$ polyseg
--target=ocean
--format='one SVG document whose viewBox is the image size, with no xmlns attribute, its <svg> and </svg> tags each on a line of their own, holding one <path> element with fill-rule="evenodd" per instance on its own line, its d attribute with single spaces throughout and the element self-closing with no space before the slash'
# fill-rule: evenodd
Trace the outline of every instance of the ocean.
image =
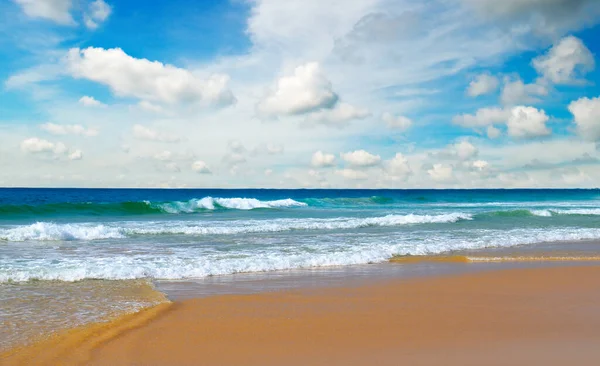
<svg viewBox="0 0 600 366">
<path fill-rule="evenodd" d="M 235 274 L 360 265 L 385 262 L 394 256 L 443 254 L 456 252 L 507 249 L 524 250 L 546 243 L 558 243 L 564 253 L 579 242 L 588 242 L 600 239 L 600 190 L 282 190 L 260 189 L 16 189 L 0 189 L 0 350 L 67 328 L 104 320 L 166 301 L 166 297 L 155 288 L 156 281 L 181 281 L 217 276 L 235 278 Z"/>
</svg>

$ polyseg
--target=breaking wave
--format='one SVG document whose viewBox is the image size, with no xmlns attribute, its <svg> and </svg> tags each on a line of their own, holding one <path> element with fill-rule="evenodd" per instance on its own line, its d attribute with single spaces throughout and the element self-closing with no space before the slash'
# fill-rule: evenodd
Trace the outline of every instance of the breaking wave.
<svg viewBox="0 0 600 366">
<path fill-rule="evenodd" d="M 90 240 L 123 238 L 138 235 L 155 235 L 168 234 L 191 235 L 230 235 L 248 233 L 259 233 L 278 232 L 296 230 L 335 230 L 354 229 L 370 227 L 389 227 L 402 225 L 452 223 L 462 220 L 472 220 L 471 215 L 460 213 L 452 213 L 436 215 L 389 215 L 380 217 L 358 218 L 312 219 L 292 219 L 250 220 L 234 222 L 206 222 L 202 224 L 186 222 L 148 222 L 130 223 L 124 222 L 112 224 L 73 223 L 65 224 L 40 222 L 33 224 L 0 229 L 0 240 L 11 241 L 53 241 Z"/>
<path fill-rule="evenodd" d="M 192 199 L 188 201 L 157 202 L 143 201 L 135 202 L 91 203 L 57 203 L 37 205 L 0 205 L 0 216 L 22 216 L 26 215 L 39 216 L 65 216 L 72 215 L 107 216 L 160 214 L 162 213 L 175 214 L 190 213 L 223 209 L 243 210 L 296 207 L 306 206 L 308 204 L 290 199 L 263 201 L 253 198 L 221 198 L 206 197 L 199 199 Z"/>
<path fill-rule="evenodd" d="M 166 254 L 141 253 L 137 255 L 129 255 L 121 253 L 113 253 L 108 257 L 66 257 L 38 258 L 29 265 L 21 265 L 14 263 L 0 267 L 0 283 L 40 280 L 73 282 L 88 279 L 98 279 L 117 280 L 145 278 L 171 280 L 200 278 L 209 276 L 251 272 L 258 272 L 385 262 L 396 255 L 431 255 L 460 250 L 480 249 L 491 247 L 508 247 L 525 244 L 556 241 L 569 241 L 600 238 L 600 229 L 577 229 L 570 228 L 554 230 L 541 229 L 535 230 L 504 230 L 487 232 L 475 239 L 454 239 L 446 237 L 441 242 L 433 238 L 417 244 L 403 241 L 374 240 L 357 245 L 339 245 L 334 248 L 321 246 L 316 243 L 306 246 L 297 247 L 291 252 L 283 248 L 273 248 L 269 251 L 233 252 L 229 254 L 193 249 L 189 251 Z"/>
</svg>

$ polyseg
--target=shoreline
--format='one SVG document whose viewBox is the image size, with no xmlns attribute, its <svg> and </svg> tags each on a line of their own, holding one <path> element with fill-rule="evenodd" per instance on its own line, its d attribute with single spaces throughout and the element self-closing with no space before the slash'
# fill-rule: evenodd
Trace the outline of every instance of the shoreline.
<svg viewBox="0 0 600 366">
<path fill-rule="evenodd" d="M 3 364 L 99 364 L 212 364 L 216 365 L 321 364 L 396 364 L 400 358 L 409 364 L 467 364 L 488 361 L 492 354 L 502 364 L 542 359 L 549 365 L 575 361 L 583 365 L 600 358 L 600 352 L 585 345 L 600 341 L 600 306 L 600 266 L 581 263 L 577 265 L 508 269 L 412 278 L 367 280 L 364 284 L 349 282 L 344 286 L 305 288 L 248 294 L 210 296 L 164 304 L 105 323 L 79 328 L 30 346 L 11 351 L 2 355 Z M 559 352 L 561 343 L 578 352 Z M 511 351 L 517 359 L 506 359 Z"/>
</svg>

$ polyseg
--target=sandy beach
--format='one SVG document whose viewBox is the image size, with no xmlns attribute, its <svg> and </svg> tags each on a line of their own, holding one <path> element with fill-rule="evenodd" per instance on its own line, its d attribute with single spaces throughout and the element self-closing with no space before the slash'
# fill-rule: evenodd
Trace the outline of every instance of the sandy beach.
<svg viewBox="0 0 600 366">
<path fill-rule="evenodd" d="M 247 295 L 227 295 L 181 301 L 151 309 L 110 323 L 75 330 L 4 357 L 2 364 L 174 365 L 437 365 L 531 365 L 535 364 L 556 365 L 595 365 L 600 356 L 600 266 L 571 266 L 504 270 L 438 277 L 375 281 L 367 285 L 327 288 L 314 288 Z"/>
</svg>

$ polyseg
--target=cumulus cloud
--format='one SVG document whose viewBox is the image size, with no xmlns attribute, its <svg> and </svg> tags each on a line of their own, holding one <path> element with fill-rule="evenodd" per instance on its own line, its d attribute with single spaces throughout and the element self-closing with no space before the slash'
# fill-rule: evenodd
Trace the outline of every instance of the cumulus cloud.
<svg viewBox="0 0 600 366">
<path fill-rule="evenodd" d="M 55 158 L 65 157 L 70 160 L 80 160 L 84 156 L 80 149 L 71 150 L 63 142 L 53 142 L 35 137 L 24 139 L 21 143 L 20 146 L 22 152 L 30 154 L 47 154 Z"/>
<path fill-rule="evenodd" d="M 81 150 L 77 149 L 68 154 L 68 159 L 71 160 L 80 160 L 83 158 L 83 154 Z"/>
<path fill-rule="evenodd" d="M 46 140 L 34 137 L 22 141 L 21 146 L 21 150 L 25 152 L 32 153 L 37 153 L 52 152 L 58 154 L 62 154 L 67 150 L 66 146 L 62 143 L 53 143 Z"/>
<path fill-rule="evenodd" d="M 453 170 L 452 166 L 443 164 L 434 164 L 432 168 L 426 171 L 429 175 L 434 181 L 441 182 L 447 182 L 453 179 Z"/>
<path fill-rule="evenodd" d="M 87 28 L 93 30 L 97 28 L 99 24 L 103 22 L 108 18 L 111 13 L 112 9 L 107 3 L 102 0 L 95 0 L 89 4 L 89 10 L 84 16 L 84 22 Z"/>
<path fill-rule="evenodd" d="M 340 169 L 335 171 L 335 175 L 336 174 L 348 180 L 364 180 L 368 179 L 369 175 L 366 172 L 358 170 L 345 168 L 347 169 Z"/>
<path fill-rule="evenodd" d="M 381 162 L 381 158 L 379 155 L 374 155 L 364 150 L 357 150 L 355 151 L 341 154 L 342 159 L 344 160 L 353 167 L 369 167 L 377 165 Z"/>
<path fill-rule="evenodd" d="M 504 105 L 510 105 L 508 106 L 523 104 L 529 104 L 536 103 L 540 101 L 539 97 L 546 96 L 548 92 L 547 88 L 543 85 L 536 83 L 526 84 L 519 78 L 513 79 L 507 76 L 504 80 L 504 86 L 501 95 L 501 100 Z"/>
<path fill-rule="evenodd" d="M 278 81 L 274 91 L 268 95 L 258 104 L 257 108 L 260 113 L 267 116 L 290 115 L 299 115 L 317 111 L 323 109 L 330 109 L 334 107 L 338 100 L 338 96 L 333 90 L 331 82 L 324 75 L 319 63 L 311 62 L 295 68 L 293 75 L 281 77 Z"/>
<path fill-rule="evenodd" d="M 134 97 L 139 99 L 168 104 L 205 102 L 215 105 L 229 105 L 235 102 L 235 98 L 228 88 L 229 77 L 225 75 L 213 75 L 207 80 L 202 80 L 188 70 L 159 62 L 135 58 L 128 55 L 119 48 L 107 49 L 90 47 L 85 49 L 74 48 L 70 49 L 65 59 L 68 70 L 73 77 L 86 79 L 106 85 L 118 96 L 125 97 Z"/>
<path fill-rule="evenodd" d="M 157 131 L 148 127 L 137 124 L 132 127 L 133 135 L 136 139 L 150 141 L 163 142 L 170 143 L 179 142 L 180 140 L 178 137 L 170 135 L 160 133 Z"/>
<path fill-rule="evenodd" d="M 412 120 L 404 116 L 396 116 L 387 112 L 382 114 L 382 120 L 386 123 L 389 128 L 393 128 L 402 131 L 404 131 L 411 127 L 412 123 Z"/>
<path fill-rule="evenodd" d="M 551 131 L 546 125 L 549 119 L 544 110 L 539 110 L 533 107 L 521 106 L 516 106 L 511 111 L 511 115 L 507 122 L 508 134 L 513 137 L 520 138 L 529 138 L 550 135 Z"/>
<path fill-rule="evenodd" d="M 478 149 L 473 145 L 469 141 L 463 140 L 453 145 L 452 149 L 454 154 L 461 160 L 468 160 L 472 158 L 478 154 Z"/>
<path fill-rule="evenodd" d="M 19 4 L 26 15 L 33 18 L 40 18 L 50 20 L 61 25 L 74 25 L 76 24 L 70 12 L 73 5 L 71 0 L 12 0 L 16 3 Z"/>
<path fill-rule="evenodd" d="M 387 161 L 385 165 L 386 177 L 388 180 L 397 181 L 405 181 L 412 173 L 410 165 L 406 157 L 402 153 L 397 153 L 393 158 Z"/>
<path fill-rule="evenodd" d="M 502 108 L 494 107 L 487 108 L 482 108 L 477 110 L 475 114 L 464 114 L 453 117 L 453 123 L 460 126 L 472 128 L 483 127 L 489 126 L 494 124 L 503 123 L 507 120 L 510 114 L 508 111 Z"/>
<path fill-rule="evenodd" d="M 548 51 L 547 54 L 535 58 L 532 63 L 537 72 L 550 82 L 557 84 L 572 84 L 582 82 L 586 73 L 593 70 L 595 66 L 594 56 L 591 52 L 580 39 L 573 36 L 569 36 L 563 38 Z"/>
<path fill-rule="evenodd" d="M 370 115 L 369 109 L 356 107 L 347 103 L 340 103 L 342 102 L 336 104 L 336 106 L 330 109 L 323 109 L 310 114 L 308 118 L 308 122 L 317 123 L 330 126 L 342 126 L 353 120 L 364 119 Z"/>
<path fill-rule="evenodd" d="M 68 125 L 61 125 L 52 123 L 40 124 L 40 128 L 45 131 L 54 135 L 77 135 L 89 137 L 97 136 L 99 132 L 97 129 L 91 128 L 87 128 L 83 126 L 78 124 Z"/>
<path fill-rule="evenodd" d="M 78 102 L 82 105 L 88 107 L 105 107 L 106 105 L 101 102 L 90 96 L 84 96 L 80 98 Z"/>
<path fill-rule="evenodd" d="M 311 161 L 311 165 L 316 168 L 331 167 L 335 165 L 335 155 L 331 154 L 323 153 L 322 151 L 318 151 L 313 154 Z"/>
<path fill-rule="evenodd" d="M 478 155 L 478 149 L 472 144 L 468 140 L 463 140 L 456 143 L 448 145 L 446 148 L 440 151 L 429 153 L 430 157 L 437 159 L 451 160 L 466 161 L 472 159 Z"/>
<path fill-rule="evenodd" d="M 488 168 L 489 164 L 487 161 L 481 160 L 477 160 L 472 163 L 472 167 L 480 171 L 482 171 Z"/>
<path fill-rule="evenodd" d="M 499 81 L 497 77 L 493 76 L 488 73 L 483 73 L 476 76 L 475 79 L 470 82 L 467 90 L 467 94 L 472 97 L 475 97 L 488 94 L 493 92 L 497 89 L 499 85 Z"/>
<path fill-rule="evenodd" d="M 578 134 L 585 140 L 600 141 L 600 97 L 590 98 L 584 97 L 570 103 L 568 108 L 574 118 L 574 122 L 576 126 Z"/>
<path fill-rule="evenodd" d="M 201 174 L 212 174 L 212 172 L 207 164 L 203 161 L 198 160 L 192 163 L 191 167 L 194 172 Z"/>
</svg>

